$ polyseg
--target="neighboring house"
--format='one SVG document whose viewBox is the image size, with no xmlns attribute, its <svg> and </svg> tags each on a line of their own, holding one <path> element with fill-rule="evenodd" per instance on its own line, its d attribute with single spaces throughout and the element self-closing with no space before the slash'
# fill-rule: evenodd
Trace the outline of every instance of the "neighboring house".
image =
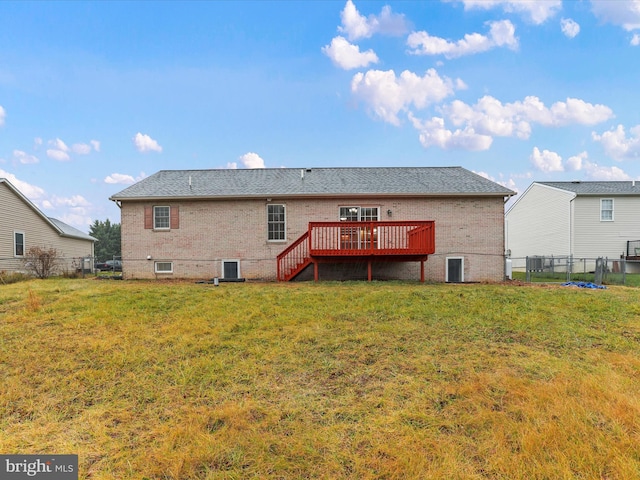
<svg viewBox="0 0 640 480">
<path fill-rule="evenodd" d="M 535 182 L 514 202 L 505 215 L 506 247 L 514 259 L 529 256 L 572 256 L 576 258 L 593 259 L 599 257 L 615 258 L 640 256 L 640 185 L 632 181 L 575 181 L 571 182 Z"/>
<path fill-rule="evenodd" d="M 62 272 L 74 271 L 80 268 L 92 268 L 92 261 L 87 262 L 83 260 L 94 256 L 94 243 L 96 239 L 58 220 L 46 216 L 5 178 L 0 178 L 0 204 L 2 211 L 0 215 L 0 271 L 25 271 L 24 258 L 27 251 L 32 247 L 39 247 L 45 249 L 54 248 L 58 252 L 60 261 L 60 268 Z"/>
<path fill-rule="evenodd" d="M 424 168 L 352 168 L 187 170 L 161 171 L 110 197 L 121 207 L 122 254 L 125 278 L 164 278 L 286 280 L 295 279 L 418 279 L 434 281 L 503 281 L 505 272 L 504 245 L 504 203 L 514 192 L 460 167 Z"/>
</svg>

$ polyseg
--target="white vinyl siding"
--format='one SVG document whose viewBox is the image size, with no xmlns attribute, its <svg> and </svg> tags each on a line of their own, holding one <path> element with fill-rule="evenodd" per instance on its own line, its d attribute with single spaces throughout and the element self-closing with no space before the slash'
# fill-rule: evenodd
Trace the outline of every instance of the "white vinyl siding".
<svg viewBox="0 0 640 480">
<path fill-rule="evenodd" d="M 15 232 L 24 233 L 25 253 L 32 245 L 44 248 L 55 248 L 63 259 L 63 269 L 70 270 L 73 266 L 73 262 L 79 263 L 79 259 L 93 255 L 93 241 L 75 238 L 64 237 L 32 206 L 28 204 L 9 187 L 4 182 L 0 182 L 0 230 L 0 271 L 22 271 L 24 267 L 22 257 L 15 257 Z"/>
<path fill-rule="evenodd" d="M 574 230 L 574 256 L 594 258 L 600 256 L 615 259 L 626 253 L 626 241 L 631 240 L 640 240 L 640 223 L 638 219 L 638 212 L 640 208 L 640 197 L 624 196 L 616 197 L 614 202 L 615 214 L 615 221 L 601 221 L 601 197 L 576 197 L 575 203 Z"/>
<path fill-rule="evenodd" d="M 511 257 L 516 258 L 537 255 L 569 255 L 571 251 L 571 218 L 573 193 L 534 183 L 507 212 L 505 220 L 506 249 L 511 251 Z"/>
</svg>

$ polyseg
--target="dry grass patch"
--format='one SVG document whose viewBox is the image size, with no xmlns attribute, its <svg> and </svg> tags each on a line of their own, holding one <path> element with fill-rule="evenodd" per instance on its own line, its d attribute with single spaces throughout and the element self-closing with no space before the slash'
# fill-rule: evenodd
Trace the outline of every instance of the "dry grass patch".
<svg viewBox="0 0 640 480">
<path fill-rule="evenodd" d="M 376 478 L 489 479 L 640 479 L 640 290 L 620 287 L 603 291 L 494 285 L 424 285 L 395 283 L 223 284 L 219 287 L 191 283 L 99 282 L 88 280 L 50 280 L 0 286 L 0 371 L 3 387 L 0 393 L 0 450 L 4 453 L 78 453 L 81 479 Z"/>
</svg>

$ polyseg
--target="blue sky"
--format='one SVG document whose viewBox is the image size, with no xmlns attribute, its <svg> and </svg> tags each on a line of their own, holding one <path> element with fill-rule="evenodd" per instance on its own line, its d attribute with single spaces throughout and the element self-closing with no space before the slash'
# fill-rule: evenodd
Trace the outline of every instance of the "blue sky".
<svg viewBox="0 0 640 480">
<path fill-rule="evenodd" d="M 86 232 L 94 220 L 120 222 L 119 209 L 108 198 L 136 181 L 163 169 L 377 166 L 463 166 L 521 193 L 534 181 L 640 179 L 640 0 L 525 0 L 337 1 L 291 1 L 0 2 L 0 176 L 8 179 L 43 212 Z"/>
</svg>

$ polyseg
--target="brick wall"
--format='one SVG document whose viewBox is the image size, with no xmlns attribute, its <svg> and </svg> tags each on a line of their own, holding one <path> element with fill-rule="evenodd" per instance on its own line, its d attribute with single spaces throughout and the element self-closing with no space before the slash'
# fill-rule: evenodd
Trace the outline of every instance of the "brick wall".
<svg viewBox="0 0 640 480">
<path fill-rule="evenodd" d="M 445 281 L 446 257 L 464 257 L 464 281 L 502 281 L 504 274 L 504 204 L 502 198 L 466 198 L 389 198 L 367 201 L 360 199 L 290 199 L 273 201 L 253 200 L 190 201 L 146 203 L 138 202 L 123 202 L 121 211 L 122 247 L 125 278 L 182 278 L 207 279 L 223 276 L 222 265 L 223 260 L 240 261 L 240 275 L 246 279 L 265 280 L 276 280 L 276 256 L 306 231 L 308 221 L 337 221 L 340 206 L 375 206 L 379 208 L 380 220 L 435 220 L 436 251 L 425 264 L 425 276 L 428 281 Z M 144 228 L 144 206 L 167 205 L 179 208 L 179 228 L 166 231 L 156 231 Z M 286 204 L 286 242 L 267 242 L 267 203 Z M 374 265 L 374 278 L 419 279 L 419 262 Z M 173 274 L 154 274 L 155 261 L 173 262 Z"/>
</svg>

